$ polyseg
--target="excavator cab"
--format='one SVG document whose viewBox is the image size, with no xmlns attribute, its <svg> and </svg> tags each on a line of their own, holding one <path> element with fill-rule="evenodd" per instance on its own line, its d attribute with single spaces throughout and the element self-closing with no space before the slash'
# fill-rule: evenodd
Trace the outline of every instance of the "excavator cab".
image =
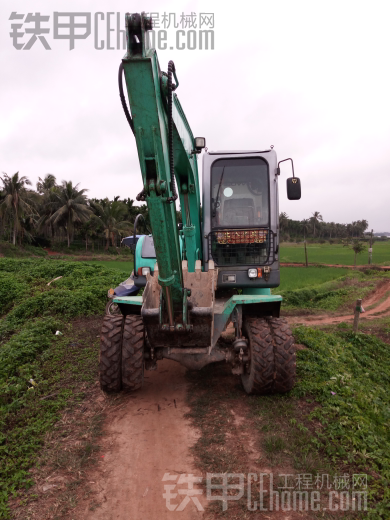
<svg viewBox="0 0 390 520">
<path fill-rule="evenodd" d="M 203 220 L 205 263 L 206 270 L 211 259 L 218 268 L 218 288 L 228 290 L 239 289 L 268 289 L 279 286 L 280 280 L 278 254 L 278 241 L 277 184 L 274 180 L 277 166 L 276 154 L 272 148 L 261 151 L 206 152 L 203 157 Z"/>
</svg>

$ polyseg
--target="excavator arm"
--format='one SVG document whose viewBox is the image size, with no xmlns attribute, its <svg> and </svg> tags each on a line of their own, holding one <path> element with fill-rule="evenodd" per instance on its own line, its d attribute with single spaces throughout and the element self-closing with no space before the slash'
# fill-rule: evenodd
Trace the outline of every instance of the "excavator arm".
<svg viewBox="0 0 390 520">
<path fill-rule="evenodd" d="M 178 82 L 174 64 L 169 61 L 168 74 L 161 72 L 156 51 L 148 46 L 147 31 L 152 28 L 151 19 L 144 14 L 126 14 L 127 51 L 122 61 L 119 80 L 121 88 L 123 68 L 131 114 L 127 113 L 129 122 L 135 136 L 144 189 L 136 198 L 146 201 L 148 207 L 158 267 L 158 282 L 162 289 L 170 324 L 173 324 L 173 314 L 182 308 L 185 291 L 182 268 L 182 260 L 188 260 L 188 272 L 195 272 L 195 262 L 202 259 L 202 247 L 200 213 L 200 200 L 196 142 L 176 93 Z M 175 202 L 179 196 L 183 219 L 183 230 L 184 246 L 181 254 Z"/>
</svg>

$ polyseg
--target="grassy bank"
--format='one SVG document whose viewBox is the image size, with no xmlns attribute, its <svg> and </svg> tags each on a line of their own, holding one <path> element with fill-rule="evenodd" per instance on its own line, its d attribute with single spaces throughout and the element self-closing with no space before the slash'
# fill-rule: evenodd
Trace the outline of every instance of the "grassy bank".
<svg viewBox="0 0 390 520">
<path fill-rule="evenodd" d="M 6 518 L 9 513 L 7 502 L 18 490 L 33 485 L 29 469 L 36 459 L 46 433 L 53 428 L 59 417 L 60 410 L 76 399 L 76 382 L 85 377 L 90 379 L 92 367 L 96 378 L 97 344 L 91 337 L 85 344 L 77 344 L 73 341 L 71 321 L 80 316 L 102 315 L 105 307 L 107 290 L 125 279 L 128 273 L 99 266 L 76 262 L 66 262 L 46 260 L 0 259 L 0 448 L 2 492 L 0 496 L 0 516 Z M 58 330 L 62 335 L 55 335 Z"/>
<path fill-rule="evenodd" d="M 324 311 L 349 310 L 357 298 L 365 298 L 381 281 L 390 279 L 390 274 L 371 270 L 363 272 L 349 270 L 321 267 L 304 268 L 298 267 L 281 267 L 281 288 L 273 289 L 272 293 L 282 295 L 283 299 L 282 308 L 286 311 L 293 310 Z"/>
</svg>

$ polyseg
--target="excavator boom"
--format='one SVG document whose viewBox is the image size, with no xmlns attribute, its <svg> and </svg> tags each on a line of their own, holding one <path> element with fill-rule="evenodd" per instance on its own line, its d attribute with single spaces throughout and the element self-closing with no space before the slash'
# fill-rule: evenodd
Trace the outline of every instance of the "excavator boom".
<svg viewBox="0 0 390 520">
<path fill-rule="evenodd" d="M 173 62 L 169 63 L 168 74 L 162 73 L 158 61 L 156 50 L 148 47 L 147 31 L 151 28 L 150 19 L 143 14 L 126 14 L 127 52 L 122 61 L 131 113 L 133 130 L 135 135 L 144 188 L 138 198 L 147 202 L 158 265 L 158 278 L 160 286 L 166 290 L 164 296 L 169 313 L 173 313 L 183 303 L 183 291 L 182 254 L 180 245 L 175 202 L 179 195 L 183 219 L 184 257 L 188 262 L 188 272 L 195 272 L 195 261 L 202 258 L 202 246 L 200 220 L 200 199 L 197 160 L 194 137 L 177 96 L 174 92 L 178 86 L 177 76 Z"/>
</svg>

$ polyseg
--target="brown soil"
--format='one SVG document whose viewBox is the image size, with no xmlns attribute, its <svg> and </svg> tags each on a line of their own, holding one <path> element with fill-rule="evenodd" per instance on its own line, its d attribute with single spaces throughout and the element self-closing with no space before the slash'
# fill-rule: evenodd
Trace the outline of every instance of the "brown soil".
<svg viewBox="0 0 390 520">
<path fill-rule="evenodd" d="M 62 253 L 52 251 L 47 248 L 43 248 L 47 253 L 50 256 L 60 255 Z"/>
<path fill-rule="evenodd" d="M 202 512 L 198 512 L 194 504 L 190 502 L 182 512 L 168 510 L 163 495 L 165 486 L 176 482 L 163 481 L 164 474 L 168 473 L 176 478 L 184 474 L 198 474 L 190 453 L 190 448 L 196 440 L 196 433 L 184 416 L 188 409 L 185 404 L 187 384 L 184 377 L 185 369 L 173 361 L 165 360 L 159 363 L 159 370 L 155 372 L 146 372 L 145 383 L 142 390 L 133 394 L 121 394 L 119 406 L 107 412 L 104 431 L 105 435 L 101 447 L 101 458 L 97 467 L 91 469 L 87 479 L 90 483 L 91 493 L 88 499 L 81 501 L 72 514 L 73 519 L 109 520 L 166 519 L 173 518 L 194 519 L 202 518 Z M 179 504 L 182 500 L 180 495 L 172 504 Z"/>
</svg>

